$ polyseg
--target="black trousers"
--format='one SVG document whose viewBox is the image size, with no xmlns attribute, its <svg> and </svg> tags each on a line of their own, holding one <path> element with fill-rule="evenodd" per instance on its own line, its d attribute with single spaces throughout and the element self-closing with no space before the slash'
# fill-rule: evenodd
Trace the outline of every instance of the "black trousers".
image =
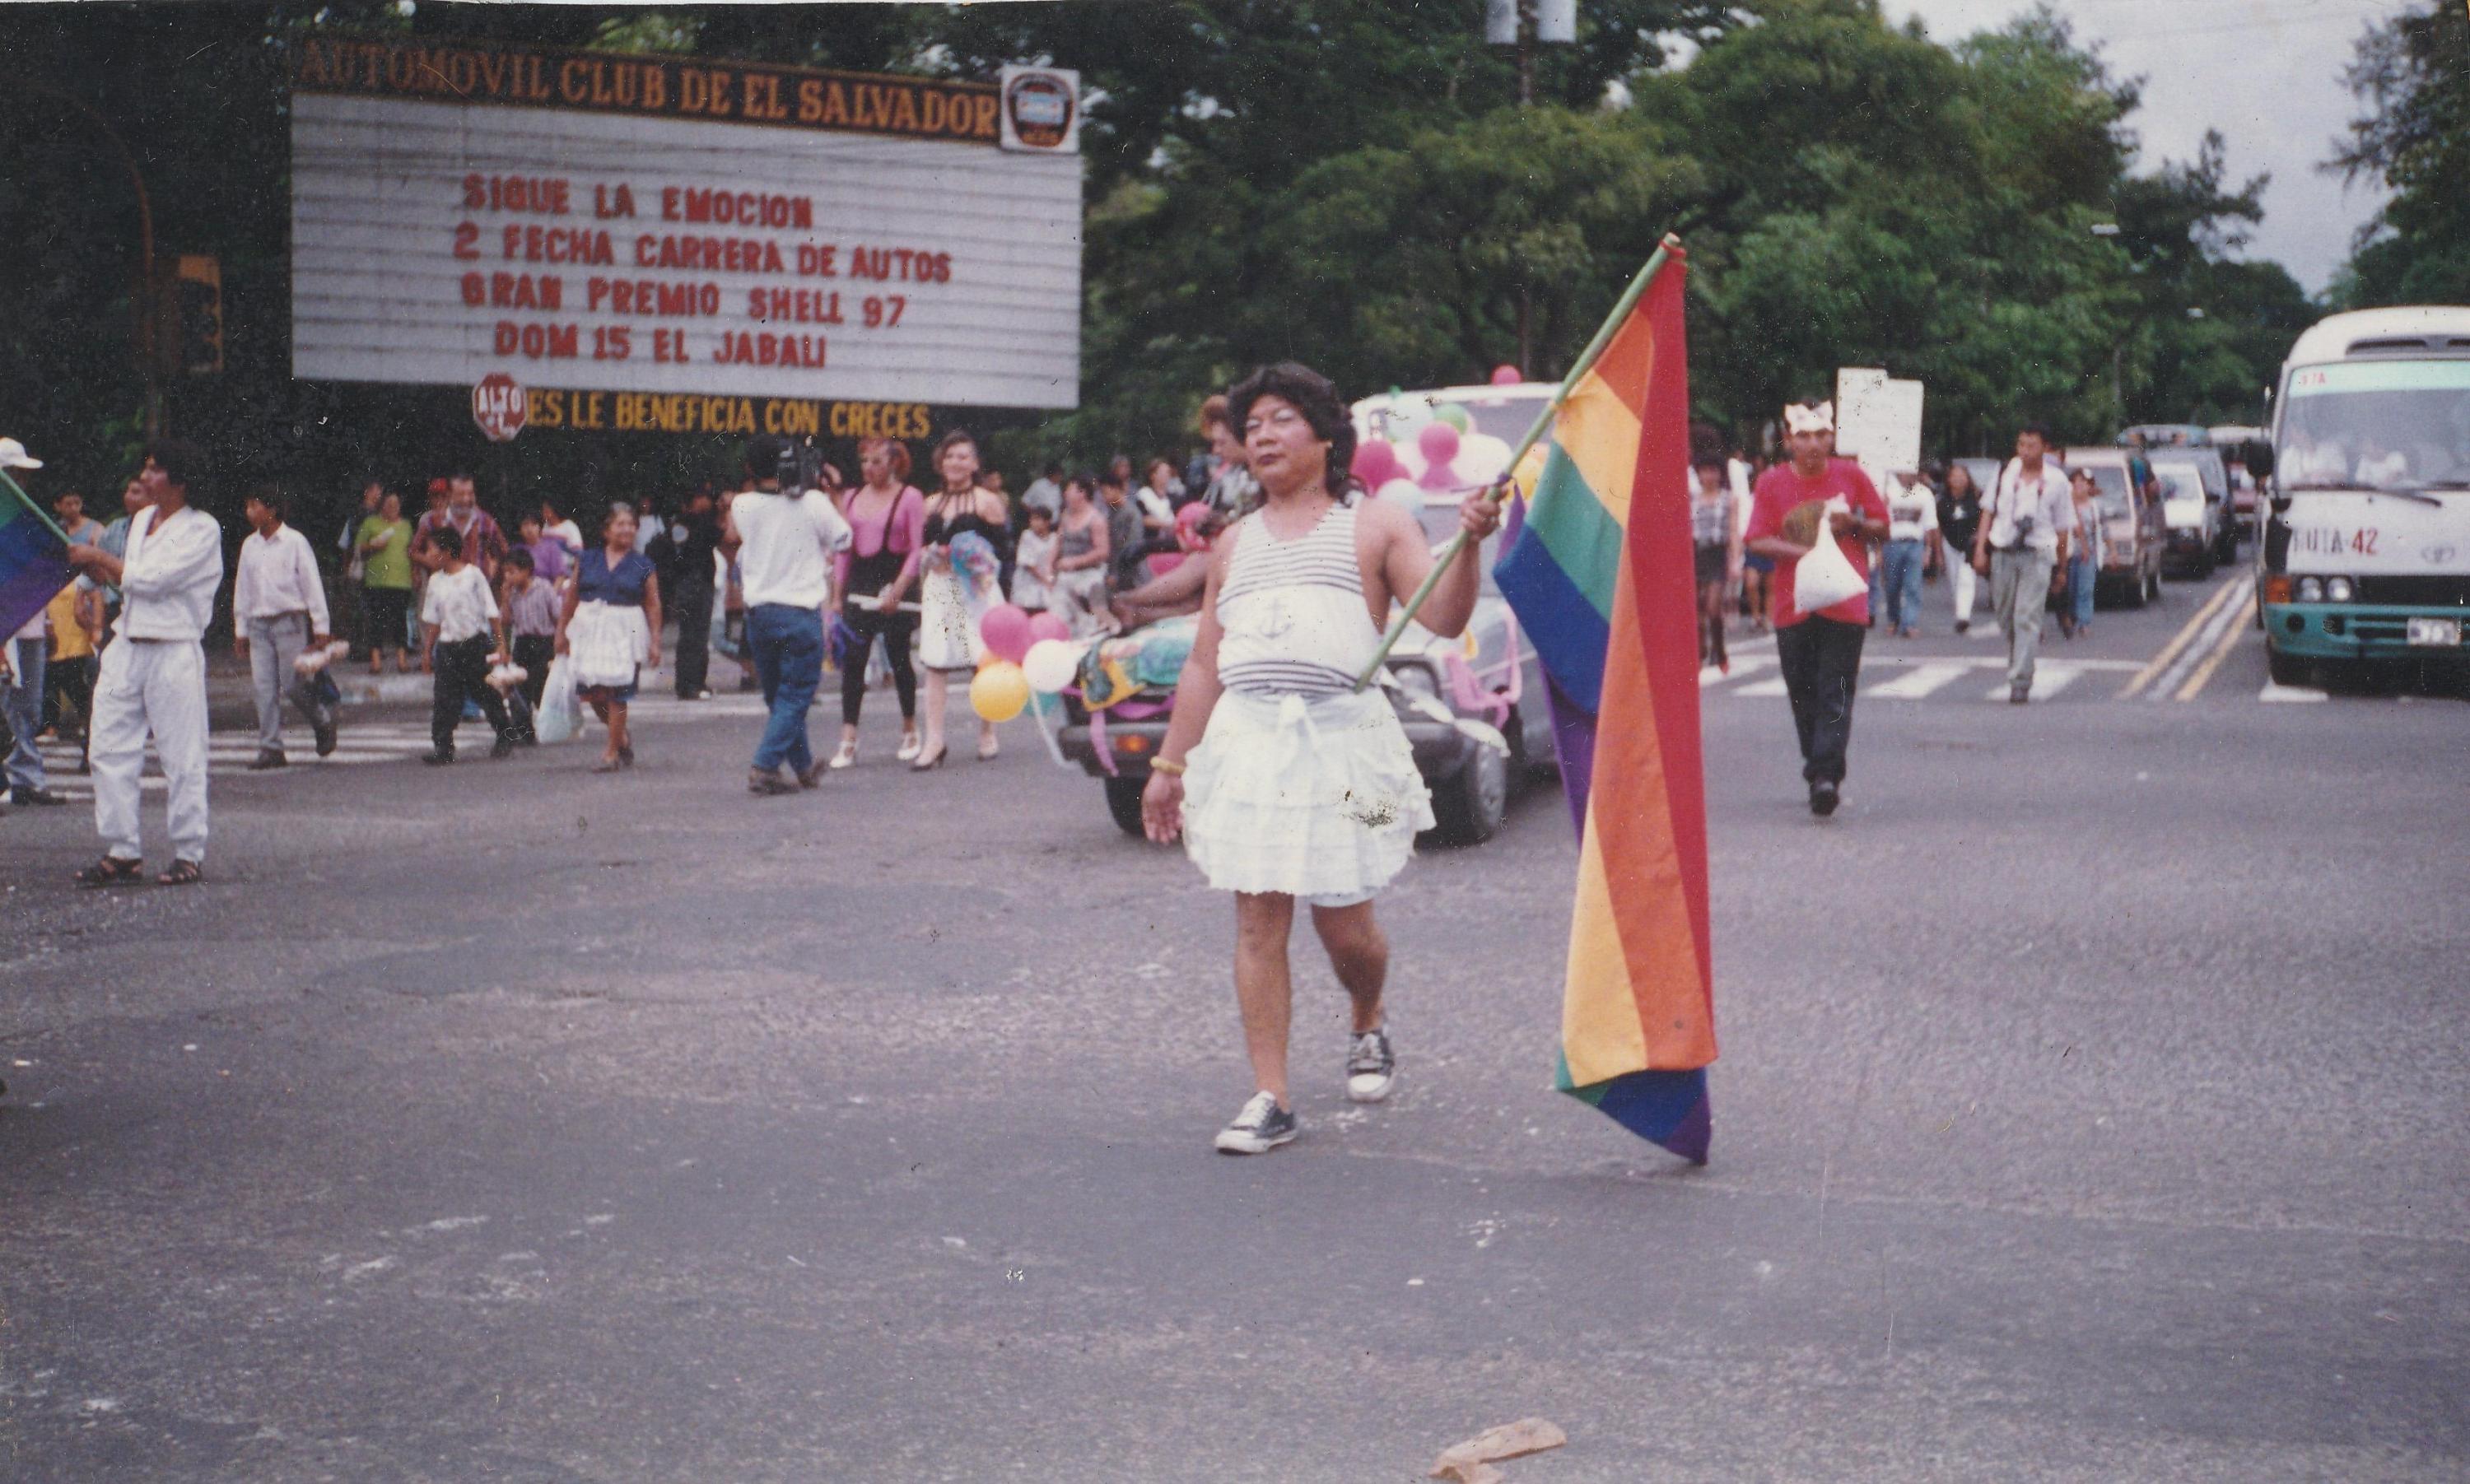
<svg viewBox="0 0 2470 1484">
<path fill-rule="evenodd" d="M 1775 629 L 1778 657 L 1805 762 L 1805 781 L 1841 783 L 1845 776 L 1855 685 L 1866 631 L 1862 626 L 1812 615 L 1800 622 Z"/>
<path fill-rule="evenodd" d="M 548 671 L 554 659 L 554 637 L 546 635 L 517 635 L 510 641 L 512 662 L 526 669 L 526 677 L 521 684 L 521 692 L 535 710 L 539 707 L 545 690 Z"/>
<path fill-rule="evenodd" d="M 843 725 L 853 726 L 860 722 L 869 655 L 874 637 L 881 637 L 904 723 L 916 715 L 917 678 L 910 652 L 911 641 L 919 627 L 919 616 L 911 614 L 883 614 L 865 599 L 844 605 L 843 617 L 861 641 L 842 663 L 840 679 Z"/>
<path fill-rule="evenodd" d="M 676 693 L 682 699 L 692 699 L 707 686 L 710 651 L 710 625 L 715 591 L 709 570 L 699 576 L 689 574 L 679 579 L 674 596 L 674 609 L 679 626 L 676 647 L 675 676 Z"/>
<path fill-rule="evenodd" d="M 51 658 L 46 664 L 42 718 L 43 727 L 59 730 L 66 736 L 65 724 L 70 710 L 75 709 L 78 731 L 82 736 L 91 724 L 93 687 L 96 662 L 93 657 Z"/>
<path fill-rule="evenodd" d="M 500 740 L 513 736 L 511 722 L 501 698 L 485 683 L 489 667 L 487 658 L 493 649 L 492 638 L 485 634 L 456 643 L 439 642 L 434 646 L 431 729 L 432 742 L 437 752 L 451 756 L 454 750 L 454 734 L 467 699 L 478 704 Z"/>
</svg>

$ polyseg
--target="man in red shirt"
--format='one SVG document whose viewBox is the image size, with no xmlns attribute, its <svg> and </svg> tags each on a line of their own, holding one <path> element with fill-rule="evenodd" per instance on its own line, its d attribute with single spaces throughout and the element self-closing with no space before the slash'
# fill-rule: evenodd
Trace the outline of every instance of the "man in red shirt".
<svg viewBox="0 0 2470 1484">
<path fill-rule="evenodd" d="M 1831 404 L 1804 402 L 1785 408 L 1790 462 L 1769 469 L 1757 482 L 1744 542 L 1747 550 L 1775 559 L 1770 604 L 1780 663 L 1801 746 L 1810 811 L 1823 818 L 1834 813 L 1845 770 L 1853 695 L 1869 615 L 1867 591 L 1814 614 L 1795 607 L 1797 563 L 1815 548 L 1784 534 L 1784 517 L 1805 502 L 1840 499 L 1845 507 L 1828 512 L 1827 526 L 1856 572 L 1867 575 L 1866 543 L 1886 539 L 1889 517 L 1884 501 L 1855 462 L 1832 457 L 1834 429 Z"/>
</svg>

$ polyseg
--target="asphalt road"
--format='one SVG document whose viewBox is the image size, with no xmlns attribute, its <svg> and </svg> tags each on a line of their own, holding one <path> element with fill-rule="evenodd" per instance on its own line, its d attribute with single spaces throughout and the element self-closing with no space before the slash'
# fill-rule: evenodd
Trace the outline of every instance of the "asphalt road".
<svg viewBox="0 0 2470 1484">
<path fill-rule="evenodd" d="M 1804 811 L 1783 701 L 1754 693 L 1754 660 L 1706 686 L 1719 1032 L 1713 1164 L 1693 1171 L 1549 1089 L 1573 843 L 1550 792 L 1526 793 L 1490 844 L 1426 853 L 1386 901 L 1403 1087 L 1378 1110 L 1342 1101 L 1342 996 L 1299 937 L 1298 1144 L 1260 1160 L 1215 1156 L 1207 1140 L 1248 1092 L 1228 987 L 1229 912 L 1177 857 L 1118 837 L 1092 784 L 1050 765 L 1019 723 L 996 763 L 897 772 L 880 702 L 864 764 L 808 797 L 754 800 L 739 781 L 756 727 L 737 703 L 643 725 L 637 773 L 594 777 L 578 748 L 429 771 L 375 743 L 416 720 L 357 713 L 355 762 L 216 777 L 209 884 L 95 896 L 63 884 L 95 848 L 84 809 L 12 812 L 0 834 L 0 1476 L 34 1480 L 1406 1480 L 1482 1426 L 1539 1414 L 1569 1430 L 1567 1449 L 1505 1466 L 1510 1479 L 2460 1479 L 2470 1457 L 2470 1149 L 2460 762 L 2470 708 L 2435 694 L 2270 705 L 2254 638 L 2225 631 L 2204 685 L 2123 695 L 2214 591 L 2192 583 L 2053 656 L 2085 666 L 2040 706 L 1990 705 L 1992 638 L 1874 642 L 1842 814 L 1822 824 Z M 1960 678 L 1877 694 L 1934 662 Z"/>
</svg>

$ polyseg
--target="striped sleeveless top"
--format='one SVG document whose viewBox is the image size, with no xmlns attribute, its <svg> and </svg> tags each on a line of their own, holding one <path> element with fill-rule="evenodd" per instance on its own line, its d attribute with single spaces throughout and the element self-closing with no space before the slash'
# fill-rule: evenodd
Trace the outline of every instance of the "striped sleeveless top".
<svg viewBox="0 0 2470 1484">
<path fill-rule="evenodd" d="M 1313 699 L 1348 692 L 1377 649 L 1380 638 L 1367 610 L 1357 552 L 1355 505 L 1339 503 L 1328 510 L 1310 532 L 1289 541 L 1275 539 L 1259 512 L 1238 522 L 1235 548 L 1217 603 L 1223 632 L 1217 660 L 1220 681 L 1229 691 L 1257 696 L 1300 696 Z"/>
</svg>

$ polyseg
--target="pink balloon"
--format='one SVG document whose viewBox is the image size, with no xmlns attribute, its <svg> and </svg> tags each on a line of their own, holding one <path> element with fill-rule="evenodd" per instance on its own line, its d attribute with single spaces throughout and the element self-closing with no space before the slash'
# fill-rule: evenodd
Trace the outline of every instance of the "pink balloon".
<svg viewBox="0 0 2470 1484">
<path fill-rule="evenodd" d="M 1052 612 L 1041 611 L 1030 616 L 1029 629 L 1032 643 L 1047 640 L 1069 642 L 1071 631 L 1067 621 Z"/>
<path fill-rule="evenodd" d="M 1491 374 L 1490 380 L 1493 384 L 1500 385 L 1520 384 L 1524 379 L 1519 369 L 1515 365 L 1504 363 L 1496 367 Z"/>
<path fill-rule="evenodd" d="M 1386 440 L 1371 439 L 1358 445 L 1351 462 L 1351 473 L 1368 488 L 1377 489 L 1400 473 L 1401 467 L 1392 445 Z"/>
<path fill-rule="evenodd" d="M 1418 448 L 1429 465 L 1440 465 L 1448 463 L 1459 450 L 1460 436 L 1458 430 L 1448 423 L 1436 420 L 1425 425 L 1417 433 Z"/>
<path fill-rule="evenodd" d="M 1005 603 L 990 609 L 981 621 L 981 637 L 988 651 L 1006 661 L 1016 664 L 1026 653 L 1033 639 L 1030 616 L 1015 605 Z"/>
</svg>

